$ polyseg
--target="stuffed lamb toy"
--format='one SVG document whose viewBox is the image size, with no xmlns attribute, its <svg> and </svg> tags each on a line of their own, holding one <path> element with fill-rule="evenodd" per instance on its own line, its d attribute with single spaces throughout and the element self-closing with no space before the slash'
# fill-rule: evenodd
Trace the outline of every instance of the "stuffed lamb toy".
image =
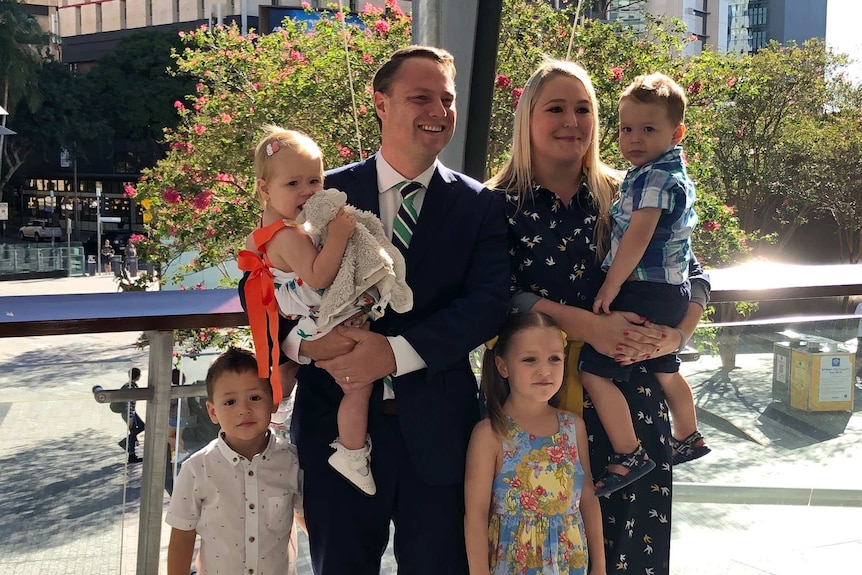
<svg viewBox="0 0 862 575">
<path fill-rule="evenodd" d="M 332 284 L 322 295 L 317 320 L 318 325 L 326 325 L 335 317 L 352 307 L 361 294 L 372 287 L 377 287 L 383 303 L 387 302 L 394 311 L 401 313 L 411 310 L 413 306 L 413 294 L 406 282 L 406 266 L 404 257 L 386 236 L 381 222 L 372 212 L 360 210 L 346 203 L 347 196 L 344 192 L 331 188 L 317 192 L 307 200 L 297 220 L 299 224 L 307 223 L 306 230 L 314 244 L 318 246 L 325 242 L 328 224 L 342 207 L 356 219 L 356 225 L 347 243 L 340 268 Z"/>
</svg>

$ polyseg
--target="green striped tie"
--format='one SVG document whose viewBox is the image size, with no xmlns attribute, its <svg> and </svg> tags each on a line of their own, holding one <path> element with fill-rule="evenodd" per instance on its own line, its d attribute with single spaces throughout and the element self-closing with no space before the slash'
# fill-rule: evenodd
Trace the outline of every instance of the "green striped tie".
<svg viewBox="0 0 862 575">
<path fill-rule="evenodd" d="M 409 247 L 418 216 L 414 203 L 417 194 L 424 187 L 420 183 L 407 180 L 401 183 L 396 186 L 399 190 L 402 197 L 402 201 L 393 224 L 393 235 L 392 240 L 394 245 L 399 248 L 402 252 L 406 252 Z"/>
<path fill-rule="evenodd" d="M 402 202 L 393 224 L 392 243 L 405 254 L 408 249 L 413 235 L 413 231 L 418 220 L 418 215 L 414 203 L 417 194 L 423 187 L 422 183 L 406 180 L 396 186 L 402 197 Z M 386 375 L 384 381 L 383 399 L 391 399 L 395 397 L 391 376 Z"/>
</svg>

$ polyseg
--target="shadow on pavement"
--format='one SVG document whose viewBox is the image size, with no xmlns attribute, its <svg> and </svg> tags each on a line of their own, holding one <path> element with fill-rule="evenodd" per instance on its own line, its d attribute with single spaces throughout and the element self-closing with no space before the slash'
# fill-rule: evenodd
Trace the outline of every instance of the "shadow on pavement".
<svg viewBox="0 0 862 575">
<path fill-rule="evenodd" d="M 70 538 L 99 533 L 122 521 L 123 479 L 122 452 L 117 450 L 114 438 L 100 432 L 87 430 L 55 439 L 36 448 L 28 448 L 5 456 L 0 467 L 0 481 L 3 485 L 3 496 L 0 500 L 0 555 L 9 556 L 31 546 L 35 540 L 42 549 L 67 544 Z"/>
</svg>

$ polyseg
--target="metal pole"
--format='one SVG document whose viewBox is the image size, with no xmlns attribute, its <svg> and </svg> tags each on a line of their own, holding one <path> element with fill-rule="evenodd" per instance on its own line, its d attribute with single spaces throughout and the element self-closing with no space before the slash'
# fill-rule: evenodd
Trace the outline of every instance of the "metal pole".
<svg viewBox="0 0 862 575">
<path fill-rule="evenodd" d="M 491 119 L 491 105 L 493 96 L 498 44 L 501 22 L 502 4 L 496 0 L 478 0 L 473 53 L 473 63 L 471 71 L 467 116 L 470 120 L 466 124 L 464 154 L 464 173 L 480 181 L 486 180 L 486 162 Z"/>
<path fill-rule="evenodd" d="M 241 0 L 241 32 L 243 36 L 246 36 L 248 32 L 248 11 L 247 0 Z"/>
<path fill-rule="evenodd" d="M 166 455 L 171 389 L 171 379 L 173 340 L 173 331 L 146 331 L 145 335 L 150 343 L 148 386 L 153 393 L 147 405 L 146 438 L 144 445 L 144 460 L 143 465 L 136 574 L 141 575 L 151 575 L 159 572 L 160 560 L 160 539 L 162 524 L 164 478 L 167 466 Z"/>
<path fill-rule="evenodd" d="M 414 44 L 442 47 L 443 43 L 442 25 L 443 19 L 443 0 L 414 0 L 412 12 L 413 21 L 412 38 Z"/>
<path fill-rule="evenodd" d="M 71 277 L 72 273 L 72 263 L 71 240 L 71 233 L 72 221 L 67 214 L 67 216 L 65 220 L 67 233 L 66 232 L 67 240 L 67 277 Z"/>
<path fill-rule="evenodd" d="M 96 248 L 97 254 L 97 275 L 102 273 L 101 250 L 102 250 L 101 233 L 101 218 L 100 214 L 101 192 L 101 188 L 98 184 L 95 189 L 96 193 L 97 213 L 97 243 Z"/>
<path fill-rule="evenodd" d="M 76 141 L 73 145 L 73 178 L 74 198 L 73 213 L 75 234 L 77 240 L 80 240 L 80 208 L 78 194 L 79 193 L 78 186 L 77 157 L 77 145 Z"/>
</svg>

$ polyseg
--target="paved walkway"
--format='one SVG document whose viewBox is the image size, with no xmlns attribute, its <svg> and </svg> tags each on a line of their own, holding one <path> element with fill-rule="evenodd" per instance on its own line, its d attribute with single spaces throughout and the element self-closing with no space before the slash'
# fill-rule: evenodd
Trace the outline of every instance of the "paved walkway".
<svg viewBox="0 0 862 575">
<path fill-rule="evenodd" d="M 91 386 L 119 387 L 134 364 L 146 370 L 147 354 L 133 347 L 139 333 L 121 333 L 0 339 L 0 575 L 109 575 L 134 573 L 141 466 L 125 467 L 125 454 L 116 444 L 125 427 L 119 416 L 92 399 Z M 717 359 L 709 357 L 683 367 L 693 384 L 704 432 L 715 452 L 708 457 L 678 469 L 676 481 L 717 485 L 779 487 L 786 490 L 768 492 L 788 503 L 798 502 L 801 488 L 860 489 L 858 470 L 862 465 L 862 391 L 858 388 L 857 410 L 822 423 L 821 428 L 841 433 L 814 437 L 820 416 L 802 422 L 779 412 L 771 401 L 771 354 L 740 354 L 740 368 L 724 378 L 717 375 Z M 761 505 L 763 494 L 753 490 L 747 503 L 724 503 L 721 489 L 692 487 L 680 482 L 673 512 L 673 547 L 671 571 L 673 575 L 794 575 L 858 573 L 862 549 L 862 494 L 857 491 L 843 506 Z M 108 276 L 0 283 L 0 296 L 28 294 L 116 292 L 116 282 Z M 203 360 L 184 364 L 193 382 L 206 367 Z M 300 538 L 300 574 L 309 574 L 306 542 Z M 382 573 L 395 574 L 394 561 L 389 553 Z M 164 558 L 168 532 L 165 528 L 162 540 Z"/>
</svg>

